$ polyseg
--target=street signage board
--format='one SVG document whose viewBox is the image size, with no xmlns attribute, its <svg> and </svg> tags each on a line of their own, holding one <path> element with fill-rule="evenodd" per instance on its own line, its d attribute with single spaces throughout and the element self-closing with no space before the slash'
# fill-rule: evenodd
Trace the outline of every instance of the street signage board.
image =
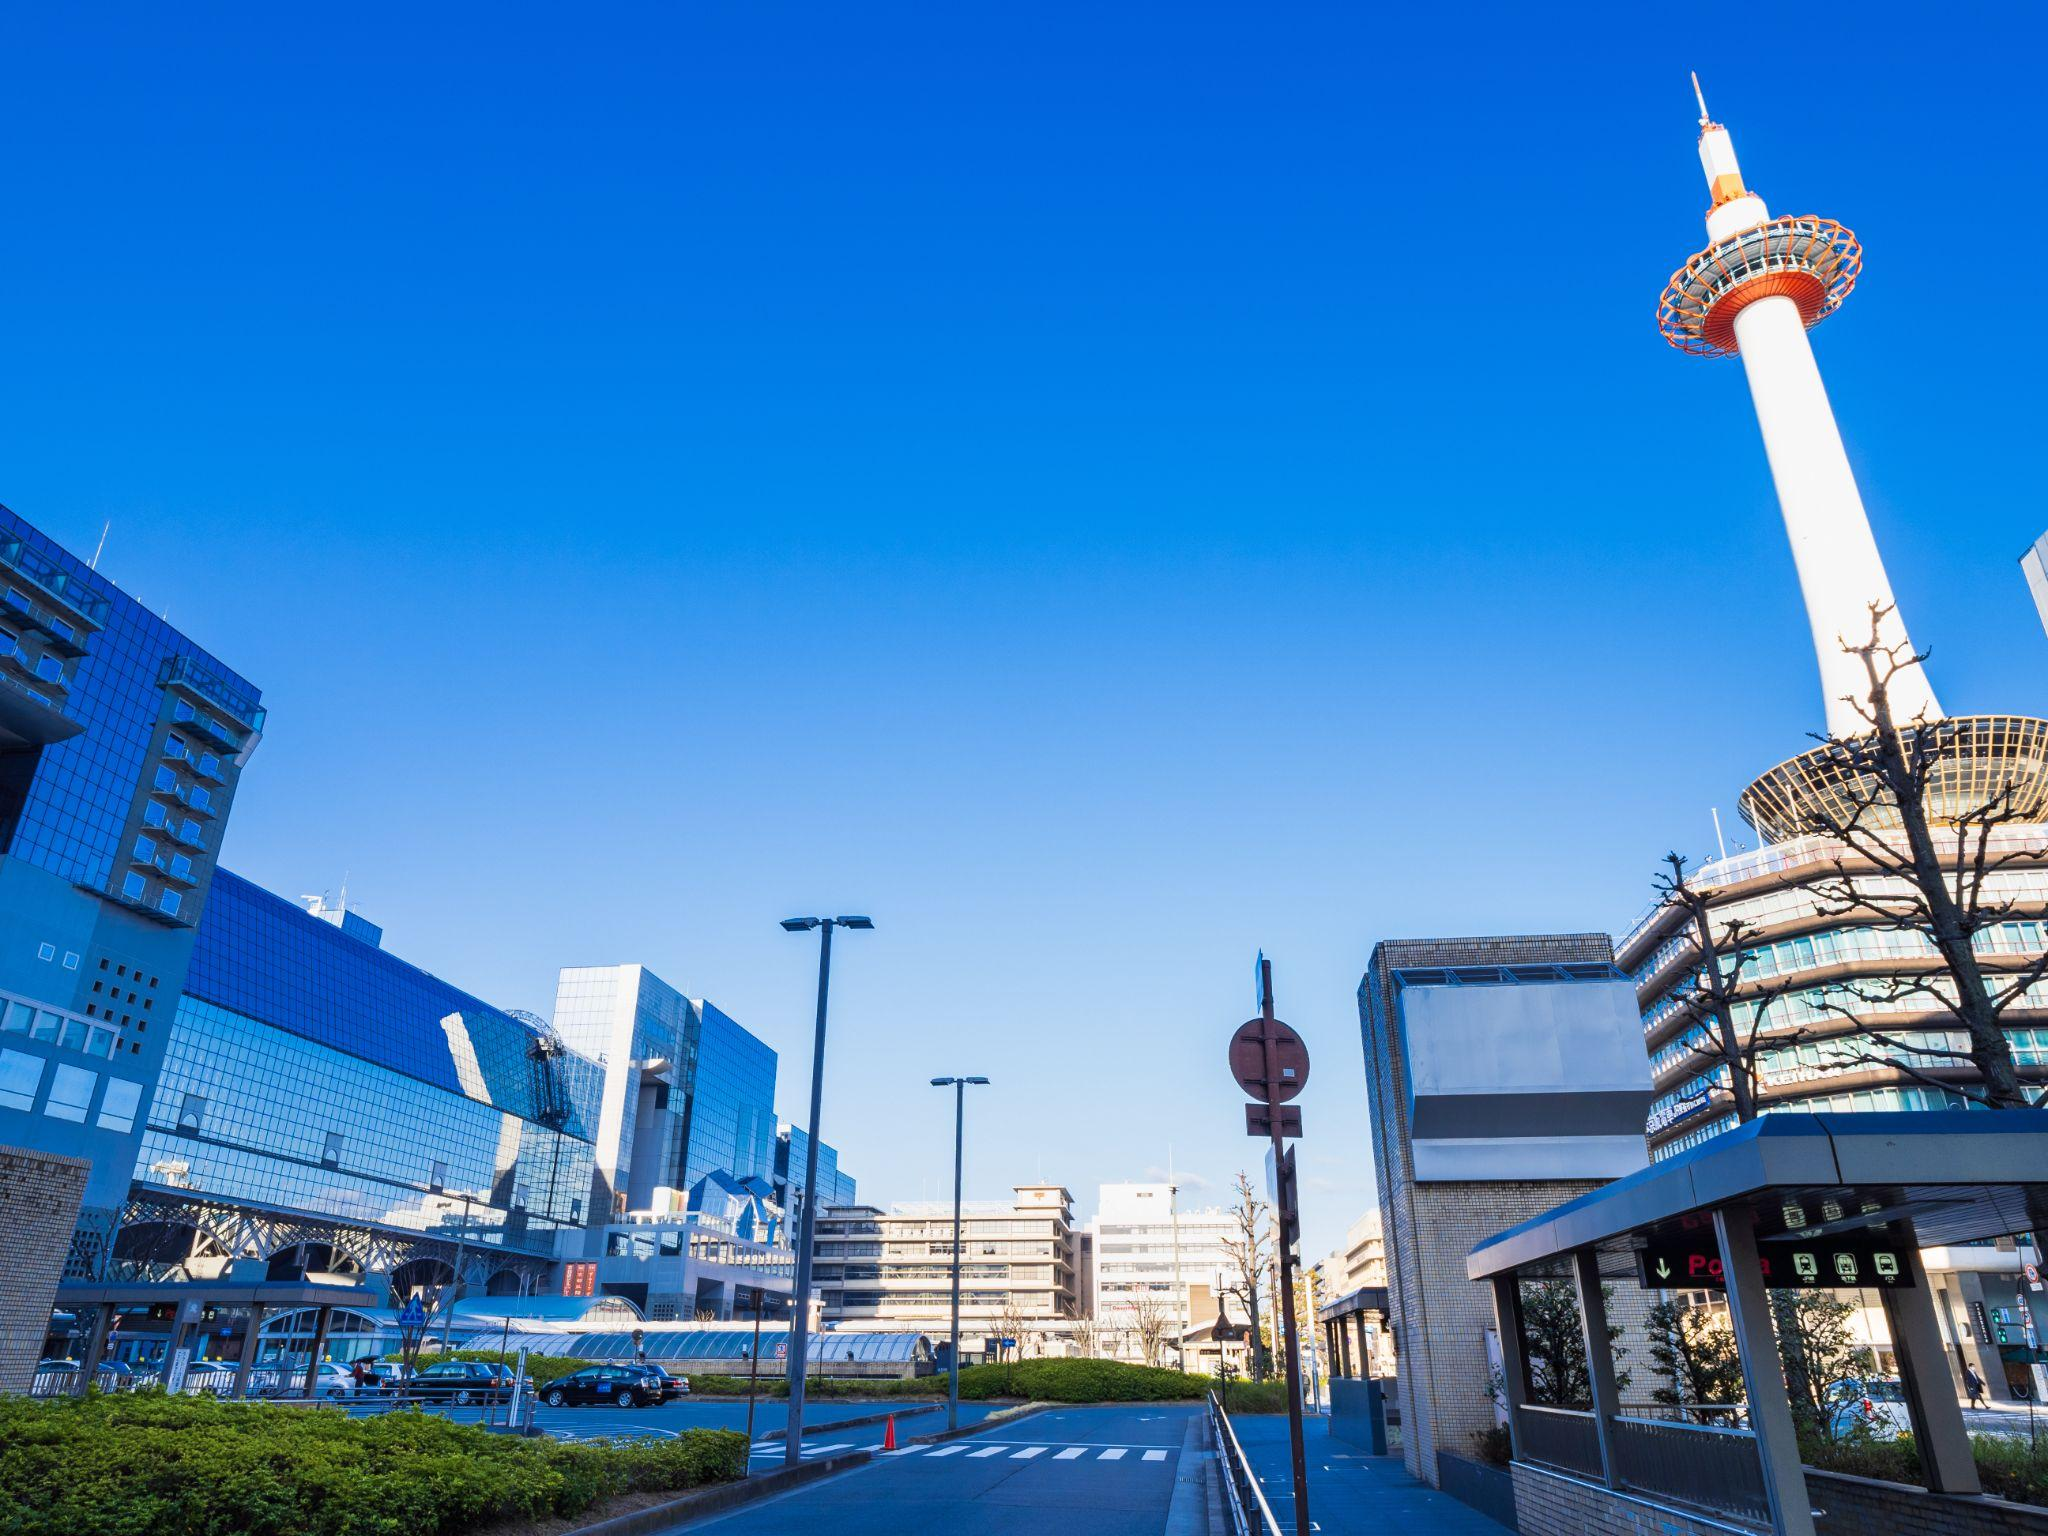
<svg viewBox="0 0 2048 1536">
<path fill-rule="evenodd" d="M 1229 1065 L 1235 1080 L 1247 1095 L 1258 1100 L 1289 1101 L 1297 1096 L 1308 1079 L 1309 1064 L 1307 1050 L 1299 1035 L 1285 1023 L 1260 1017 L 1248 1021 L 1235 1032 L 1229 1047 Z M 1274 1078 L 1268 1082 L 1266 1058 L 1269 1031 L 1271 1035 Z"/>
<path fill-rule="evenodd" d="M 398 1325 L 402 1328 L 424 1328 L 426 1321 L 426 1315 L 419 1293 L 415 1291 L 407 1300 L 399 1316 Z"/>
<path fill-rule="evenodd" d="M 1768 1242 L 1758 1246 L 1765 1284 L 1773 1288 L 1849 1288 L 1906 1289 L 1913 1283 L 1903 1247 L 1882 1236 L 1844 1234 L 1807 1241 Z M 1636 1251 L 1639 1283 L 1650 1289 L 1724 1289 L 1726 1283 L 1718 1247 L 1710 1236 L 1655 1240 Z"/>
<path fill-rule="evenodd" d="M 1273 1119 L 1275 1112 L 1263 1104 L 1245 1104 L 1247 1134 L 1252 1137 L 1270 1139 L 1273 1133 Z M 1279 1134 L 1284 1138 L 1299 1138 L 1302 1134 L 1301 1108 L 1295 1104 L 1278 1106 Z"/>
</svg>

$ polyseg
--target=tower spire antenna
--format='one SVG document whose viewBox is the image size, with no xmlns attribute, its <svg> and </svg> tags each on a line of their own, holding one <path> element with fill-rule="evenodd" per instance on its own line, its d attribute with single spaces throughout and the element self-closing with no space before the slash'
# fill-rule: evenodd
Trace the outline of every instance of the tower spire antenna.
<svg viewBox="0 0 2048 1536">
<path fill-rule="evenodd" d="M 1711 126 L 1711 120 L 1696 71 L 1690 71 L 1691 81 L 1699 108 L 1699 124 L 1703 130 Z"/>
</svg>

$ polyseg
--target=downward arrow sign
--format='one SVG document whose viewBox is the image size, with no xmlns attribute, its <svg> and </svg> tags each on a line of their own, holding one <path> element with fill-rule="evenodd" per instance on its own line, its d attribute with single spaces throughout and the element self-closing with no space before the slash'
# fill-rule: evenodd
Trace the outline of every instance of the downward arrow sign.
<svg viewBox="0 0 2048 1536">
<path fill-rule="evenodd" d="M 1671 1272 L 1667 1261 L 1660 1258 L 1657 1263 L 1656 1268 L 1656 1272 L 1661 1279 L 1669 1276 Z"/>
</svg>

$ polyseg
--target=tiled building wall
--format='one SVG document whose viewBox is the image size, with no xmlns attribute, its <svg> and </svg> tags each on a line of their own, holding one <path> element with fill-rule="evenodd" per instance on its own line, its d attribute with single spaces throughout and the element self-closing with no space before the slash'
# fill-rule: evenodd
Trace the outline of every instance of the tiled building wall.
<svg viewBox="0 0 2048 1536">
<path fill-rule="evenodd" d="M 15 1147 L 0 1147 L 0 1393 L 26 1392 L 42 1350 L 58 1280 L 91 1166 L 84 1160 Z"/>
</svg>

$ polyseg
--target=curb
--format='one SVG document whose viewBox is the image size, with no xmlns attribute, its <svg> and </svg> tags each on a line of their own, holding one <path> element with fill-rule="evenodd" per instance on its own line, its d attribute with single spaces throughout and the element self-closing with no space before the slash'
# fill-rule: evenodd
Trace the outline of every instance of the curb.
<svg viewBox="0 0 2048 1536">
<path fill-rule="evenodd" d="M 684 1495 L 680 1498 L 575 1529 L 568 1536 L 648 1536 L 783 1493 L 871 1461 L 873 1452 L 861 1450 L 763 1473 Z"/>
<path fill-rule="evenodd" d="M 1013 1409 L 1007 1409 L 975 1423 L 912 1438 L 903 1443 L 907 1445 L 935 1444 L 969 1436 L 990 1428 L 1005 1427 L 1022 1419 L 1057 1407 L 1070 1406 L 1047 1402 L 1030 1402 Z"/>
<path fill-rule="evenodd" d="M 891 1409 L 864 1416 L 806 1426 L 806 1434 L 822 1434 L 844 1428 L 864 1427 L 883 1422 L 892 1417 L 907 1417 L 939 1410 L 944 1407 L 944 1403 L 919 1403 L 907 1408 Z M 787 1427 L 764 1432 L 756 1441 L 786 1440 Z"/>
</svg>

